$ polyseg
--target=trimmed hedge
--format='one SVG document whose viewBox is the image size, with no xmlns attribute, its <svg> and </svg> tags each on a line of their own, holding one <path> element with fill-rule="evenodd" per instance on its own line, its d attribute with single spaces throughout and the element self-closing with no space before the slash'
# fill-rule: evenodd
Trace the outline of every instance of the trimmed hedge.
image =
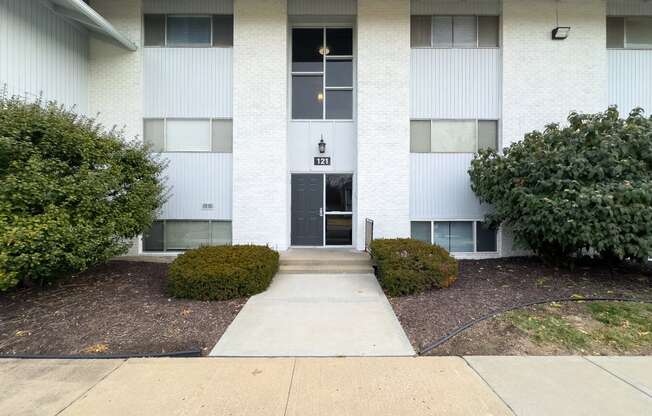
<svg viewBox="0 0 652 416">
<path fill-rule="evenodd" d="M 206 246 L 186 252 L 177 257 L 171 265 L 168 273 L 167 290 L 171 296 L 205 301 L 212 300 L 226 300 L 251 296 L 266 290 L 278 270 L 279 264 L 279 253 L 265 246 L 243 245 L 237 246 Z"/>
<path fill-rule="evenodd" d="M 447 251 L 439 246 L 412 239 L 380 239 L 372 241 L 370 248 L 372 258 L 375 260 L 378 280 L 387 294 L 391 296 L 399 296 L 417 293 L 436 288 L 447 288 L 455 282 L 458 276 L 458 265 L 455 259 L 451 257 Z"/>
</svg>

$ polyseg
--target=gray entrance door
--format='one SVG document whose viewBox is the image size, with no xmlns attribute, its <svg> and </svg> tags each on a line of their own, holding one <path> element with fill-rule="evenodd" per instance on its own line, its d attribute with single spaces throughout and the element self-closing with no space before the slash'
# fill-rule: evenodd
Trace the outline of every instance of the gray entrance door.
<svg viewBox="0 0 652 416">
<path fill-rule="evenodd" d="M 291 244 L 298 246 L 319 246 L 323 245 L 323 175 L 319 174 L 293 174 L 291 182 Z"/>
</svg>

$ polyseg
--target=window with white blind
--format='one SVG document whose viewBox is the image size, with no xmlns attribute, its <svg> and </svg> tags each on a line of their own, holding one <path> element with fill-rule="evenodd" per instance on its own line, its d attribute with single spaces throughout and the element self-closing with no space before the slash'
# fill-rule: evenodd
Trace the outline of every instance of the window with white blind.
<svg viewBox="0 0 652 416">
<path fill-rule="evenodd" d="M 416 48 L 495 48 L 499 46 L 499 16 L 429 16 L 413 15 L 411 19 L 411 47 Z"/>
<path fill-rule="evenodd" d="M 652 49 L 652 17 L 607 17 L 607 47 L 617 49 Z"/>
<path fill-rule="evenodd" d="M 410 143 L 411 153 L 472 153 L 486 149 L 498 150 L 498 120 L 412 120 L 410 124 Z"/>
<path fill-rule="evenodd" d="M 144 142 L 149 145 L 152 152 L 199 152 L 232 153 L 232 119 L 170 119 L 145 119 L 143 128 Z"/>
</svg>

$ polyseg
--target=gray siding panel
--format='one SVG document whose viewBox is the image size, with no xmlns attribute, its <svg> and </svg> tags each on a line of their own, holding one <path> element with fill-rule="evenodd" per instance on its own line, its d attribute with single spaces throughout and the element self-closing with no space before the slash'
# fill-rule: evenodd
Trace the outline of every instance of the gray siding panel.
<svg viewBox="0 0 652 416">
<path fill-rule="evenodd" d="M 144 48 L 144 109 L 145 117 L 159 117 L 230 118 L 232 114 L 233 64 L 232 48 Z"/>
<path fill-rule="evenodd" d="M 411 0 L 411 14 L 416 15 L 501 15 L 501 0 L 467 0 L 463 1 L 457 0 Z"/>
<path fill-rule="evenodd" d="M 19 95 L 29 99 L 37 98 L 41 93 L 45 100 L 54 100 L 67 106 L 76 105 L 79 112 L 84 113 L 88 110 L 88 35 L 86 30 L 58 16 L 38 1 L 12 0 L 3 0 L 0 4 L 0 91 L 5 85 L 10 95 Z"/>
<path fill-rule="evenodd" d="M 430 154 L 411 154 L 410 173 L 410 216 L 412 220 L 483 219 L 486 209 L 480 203 L 471 189 L 468 171 L 473 154 L 441 154 L 434 153 Z"/>
<path fill-rule="evenodd" d="M 607 16 L 641 16 L 648 15 L 652 16 L 652 2 L 641 0 L 607 0 Z"/>
<path fill-rule="evenodd" d="M 412 49 L 411 62 L 410 113 L 412 118 L 438 119 L 475 118 L 500 119 L 501 112 L 501 49 Z"/>
<path fill-rule="evenodd" d="M 165 14 L 182 13 L 195 13 L 218 14 L 233 14 L 233 0 L 169 0 L 143 0 L 143 13 L 161 13 Z"/>
<path fill-rule="evenodd" d="M 232 154 L 224 153 L 164 153 L 161 157 L 169 163 L 166 172 L 166 181 L 169 188 L 170 197 L 165 205 L 159 219 L 215 219 L 230 220 L 232 216 Z M 213 209 L 207 210 L 201 207 L 206 203 L 213 204 Z"/>
<path fill-rule="evenodd" d="M 331 16 L 342 15 L 357 15 L 357 0 L 331 0 L 327 1 L 321 0 L 288 0 L 288 15 L 327 15 Z"/>
<path fill-rule="evenodd" d="M 621 114 L 625 115 L 635 107 L 641 107 L 646 110 L 646 115 L 652 113 L 652 50 L 608 50 L 608 78 L 609 82 L 608 91 L 609 103 L 618 105 Z"/>
</svg>

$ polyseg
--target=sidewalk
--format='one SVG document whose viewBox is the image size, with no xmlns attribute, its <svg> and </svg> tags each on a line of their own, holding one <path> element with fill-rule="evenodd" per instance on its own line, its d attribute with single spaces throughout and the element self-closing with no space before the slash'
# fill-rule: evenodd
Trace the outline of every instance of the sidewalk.
<svg viewBox="0 0 652 416">
<path fill-rule="evenodd" d="M 374 415 L 647 415 L 652 414 L 652 357 L 457 357 L 377 358 L 216 358 L 97 360 L 0 360 L 0 378 L 3 382 L 3 391 L 0 395 L 0 415 L 294 415 L 351 416 Z"/>
</svg>

